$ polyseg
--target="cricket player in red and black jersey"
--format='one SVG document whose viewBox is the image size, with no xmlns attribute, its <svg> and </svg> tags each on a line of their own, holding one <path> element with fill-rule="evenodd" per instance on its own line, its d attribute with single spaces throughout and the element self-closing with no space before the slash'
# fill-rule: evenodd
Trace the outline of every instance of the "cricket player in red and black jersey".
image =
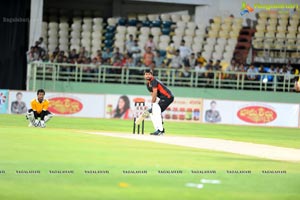
<svg viewBox="0 0 300 200">
<path fill-rule="evenodd" d="M 166 110 L 169 105 L 173 102 L 174 98 L 174 97 L 171 91 L 159 80 L 154 77 L 153 74 L 152 70 L 148 69 L 144 71 L 144 78 L 146 79 L 147 83 L 147 88 L 150 93 L 152 98 L 151 103 L 152 101 L 152 107 L 149 111 L 151 119 L 153 123 L 155 130 L 156 131 L 150 134 L 152 135 L 161 135 L 165 133 L 165 131 L 163 125 L 162 117 L 161 113 Z M 156 103 L 157 101 L 157 96 L 159 99 L 158 103 Z"/>
</svg>

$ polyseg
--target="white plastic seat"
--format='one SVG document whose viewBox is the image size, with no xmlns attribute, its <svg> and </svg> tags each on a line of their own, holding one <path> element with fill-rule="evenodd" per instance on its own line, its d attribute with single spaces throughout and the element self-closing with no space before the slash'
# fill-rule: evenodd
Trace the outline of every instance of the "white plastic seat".
<svg viewBox="0 0 300 200">
<path fill-rule="evenodd" d="M 235 45 L 227 45 L 225 48 L 226 53 L 227 52 L 231 52 L 234 51 L 235 47 Z"/>
<path fill-rule="evenodd" d="M 125 41 L 125 35 L 120 33 L 117 33 L 115 36 L 115 40 L 120 41 Z"/>
<path fill-rule="evenodd" d="M 71 33 L 71 37 L 74 38 L 80 38 L 81 34 L 79 31 L 72 31 Z"/>
<path fill-rule="evenodd" d="M 60 37 L 68 37 L 69 33 L 69 32 L 64 30 L 60 30 L 58 34 Z"/>
<path fill-rule="evenodd" d="M 182 16 L 181 14 L 181 18 L 183 22 L 189 22 L 191 18 L 191 16 L 187 14 L 183 14 Z"/>
<path fill-rule="evenodd" d="M 102 31 L 103 29 L 102 25 L 95 24 L 95 26 L 94 24 L 92 29 L 94 30 L 92 31 Z"/>
<path fill-rule="evenodd" d="M 150 30 L 152 35 L 155 36 L 159 36 L 161 33 L 161 29 L 157 27 L 152 27 Z"/>
<path fill-rule="evenodd" d="M 172 39 L 174 42 L 177 41 L 181 42 L 182 38 L 182 36 L 180 35 L 175 35 L 171 37 L 173 38 Z"/>
<path fill-rule="evenodd" d="M 177 28 L 185 29 L 186 25 L 186 22 L 181 21 L 177 21 L 176 24 Z"/>
<path fill-rule="evenodd" d="M 127 26 L 127 33 L 134 35 L 135 35 L 137 31 L 137 27 L 133 26 L 129 26 L 128 28 Z"/>
<path fill-rule="evenodd" d="M 72 30 L 76 31 L 80 31 L 81 29 L 81 24 L 77 23 L 73 23 L 71 26 Z"/>
<path fill-rule="evenodd" d="M 212 57 L 213 60 L 221 60 L 223 56 L 223 53 L 217 52 L 213 52 Z"/>
<path fill-rule="evenodd" d="M 53 52 L 58 45 L 57 44 L 53 45 L 54 44 L 49 44 L 48 46 L 48 50 L 49 52 Z"/>
<path fill-rule="evenodd" d="M 186 26 L 187 26 L 187 28 L 191 30 L 195 30 L 197 26 L 195 22 L 188 22 Z"/>
<path fill-rule="evenodd" d="M 206 60 L 210 60 L 211 58 L 211 56 L 212 52 L 209 52 L 205 51 L 201 53 L 203 54 L 202 55 Z"/>
<path fill-rule="evenodd" d="M 171 17 L 169 14 L 161 14 L 160 17 L 162 21 L 170 21 Z"/>
<path fill-rule="evenodd" d="M 166 35 L 161 35 L 159 40 L 160 42 L 169 43 L 170 39 L 170 36 Z"/>
<path fill-rule="evenodd" d="M 91 36 L 91 32 L 87 31 L 85 31 L 81 32 L 82 39 L 83 38 L 90 38 Z"/>
<path fill-rule="evenodd" d="M 197 36 L 203 37 L 205 34 L 205 29 L 196 29 L 195 34 Z"/>
<path fill-rule="evenodd" d="M 174 31 L 175 35 L 182 36 L 184 35 L 184 29 L 176 28 Z"/>
<path fill-rule="evenodd" d="M 117 26 L 117 30 L 116 28 L 118 34 L 125 34 L 126 32 L 126 28 L 127 30 L 126 26 Z"/>
<path fill-rule="evenodd" d="M 69 42 L 68 38 L 59 38 L 59 44 L 68 44 Z"/>
<path fill-rule="evenodd" d="M 58 43 L 58 38 L 56 37 L 49 37 L 48 40 L 48 44 L 50 44 L 57 45 Z"/>
<path fill-rule="evenodd" d="M 207 52 L 213 52 L 214 48 L 214 45 L 207 44 L 205 45 L 204 46 L 204 50 Z"/>
<path fill-rule="evenodd" d="M 102 40 L 94 38 L 93 40 L 92 38 L 92 45 L 95 46 L 100 46 L 102 42 L 100 41 Z"/>
<path fill-rule="evenodd" d="M 57 29 L 49 29 L 48 34 L 50 36 L 57 36 L 58 34 Z"/>
<path fill-rule="evenodd" d="M 225 45 L 227 42 L 227 40 L 223 38 L 218 38 L 217 40 L 217 44 Z"/>
<path fill-rule="evenodd" d="M 80 43 L 80 39 L 78 38 L 71 38 L 70 42 L 72 46 L 73 45 L 78 45 L 79 47 Z"/>
<path fill-rule="evenodd" d="M 68 30 L 69 28 L 69 24 L 67 23 L 60 23 L 59 25 L 59 29 L 62 30 Z"/>
<path fill-rule="evenodd" d="M 141 34 L 144 35 L 148 35 L 150 32 L 150 28 L 148 27 L 141 27 L 140 30 Z"/>
<path fill-rule="evenodd" d="M 202 37 L 194 37 L 194 43 L 198 45 L 203 43 L 204 38 Z"/>
<path fill-rule="evenodd" d="M 153 21 L 158 20 L 159 15 L 155 14 L 148 14 L 147 17 L 150 21 Z"/>
<path fill-rule="evenodd" d="M 83 23 L 86 24 L 92 24 L 93 19 L 90 17 L 84 17 L 83 19 Z"/>
<path fill-rule="evenodd" d="M 180 15 L 176 14 L 172 14 L 171 17 L 171 18 L 173 22 L 177 22 L 180 21 Z"/>
<path fill-rule="evenodd" d="M 115 26 L 117 23 L 117 19 L 115 18 L 108 18 L 107 21 L 108 25 L 111 26 Z"/>
<path fill-rule="evenodd" d="M 160 42 L 158 46 L 160 50 L 166 50 L 167 46 L 168 48 L 168 43 L 164 42 Z"/>
<path fill-rule="evenodd" d="M 103 21 L 103 18 L 93 18 L 93 23 L 97 25 L 102 25 Z"/>
<path fill-rule="evenodd" d="M 146 21 L 147 19 L 147 15 L 143 14 L 140 14 L 137 16 L 139 21 Z"/>
<path fill-rule="evenodd" d="M 228 39 L 227 42 L 227 44 L 232 46 L 236 46 L 237 42 L 237 39 Z"/>
<path fill-rule="evenodd" d="M 51 22 L 48 24 L 49 28 L 50 29 L 57 30 L 58 28 L 58 23 L 54 22 Z"/>
<path fill-rule="evenodd" d="M 199 45 L 194 43 L 193 45 L 192 43 L 192 50 L 194 53 L 201 52 L 202 48 L 202 45 Z"/>
<path fill-rule="evenodd" d="M 195 31 L 191 29 L 186 29 L 185 31 L 185 35 L 188 36 L 192 36 L 192 38 L 195 34 Z"/>
<path fill-rule="evenodd" d="M 190 43 L 190 45 L 193 41 L 193 37 L 191 36 L 186 35 L 186 36 L 183 37 L 183 39 L 185 42 L 186 43 Z"/>
<path fill-rule="evenodd" d="M 61 44 L 60 43 L 59 48 L 61 51 L 66 51 L 66 53 L 69 49 L 67 44 Z"/>
</svg>

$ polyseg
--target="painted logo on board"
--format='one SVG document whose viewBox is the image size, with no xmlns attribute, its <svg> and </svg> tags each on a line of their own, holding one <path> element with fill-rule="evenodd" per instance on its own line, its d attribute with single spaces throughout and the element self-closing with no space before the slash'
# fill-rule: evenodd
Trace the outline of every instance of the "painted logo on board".
<svg viewBox="0 0 300 200">
<path fill-rule="evenodd" d="M 263 124 L 268 123 L 274 121 L 277 117 L 277 113 L 273 110 L 269 108 L 262 106 L 246 106 L 248 107 L 241 108 L 237 113 L 238 118 L 246 122 L 256 124 Z"/>
<path fill-rule="evenodd" d="M 48 110 L 51 112 L 55 114 L 73 114 L 77 113 L 81 111 L 83 107 L 83 104 L 79 101 L 75 99 L 68 97 L 55 97 L 48 99 L 50 103 Z"/>
</svg>

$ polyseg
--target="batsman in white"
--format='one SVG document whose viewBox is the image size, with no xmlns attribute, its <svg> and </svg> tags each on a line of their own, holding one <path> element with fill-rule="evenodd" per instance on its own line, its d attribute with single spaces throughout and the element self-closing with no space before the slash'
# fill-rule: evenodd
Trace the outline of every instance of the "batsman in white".
<svg viewBox="0 0 300 200">
<path fill-rule="evenodd" d="M 30 127 L 32 126 L 44 128 L 46 127 L 46 122 L 50 120 L 53 116 L 53 114 L 52 113 L 48 111 L 49 102 L 48 100 L 44 98 L 45 94 L 45 92 L 43 89 L 39 89 L 37 92 L 37 98 L 34 98 L 31 102 L 31 109 L 29 109 L 26 115 L 26 119 L 30 122 L 28 126 Z"/>
<path fill-rule="evenodd" d="M 144 71 L 144 77 L 147 82 L 146 84 L 148 90 L 151 94 L 152 99 L 151 100 L 152 104 L 152 108 L 149 109 L 148 112 L 152 121 L 155 131 L 149 134 L 153 135 L 162 135 L 166 132 L 163 126 L 162 113 L 162 112 L 166 110 L 169 105 L 174 101 L 174 97 L 171 91 L 159 80 L 154 77 L 153 74 L 152 70 L 148 69 Z M 157 96 L 159 99 L 158 103 L 156 103 L 157 101 Z"/>
</svg>

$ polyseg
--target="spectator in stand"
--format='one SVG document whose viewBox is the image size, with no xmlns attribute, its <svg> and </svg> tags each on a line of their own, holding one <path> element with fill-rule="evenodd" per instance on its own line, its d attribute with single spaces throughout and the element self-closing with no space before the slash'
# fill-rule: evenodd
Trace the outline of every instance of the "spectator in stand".
<svg viewBox="0 0 300 200">
<path fill-rule="evenodd" d="M 155 52 L 154 51 L 156 50 L 156 46 L 153 40 L 153 35 L 150 34 L 147 42 L 145 43 L 144 50 L 147 51 L 147 50 L 150 46 L 151 51 Z"/>
<path fill-rule="evenodd" d="M 289 60 L 286 66 L 287 70 L 287 71 L 291 73 L 293 69 L 292 64 L 291 66 L 291 61 Z"/>
<path fill-rule="evenodd" d="M 91 62 L 92 67 L 91 71 L 94 73 L 98 73 L 99 71 L 99 66 L 101 65 L 101 61 L 100 63 L 96 57 L 95 56 L 92 60 L 92 64 Z"/>
<path fill-rule="evenodd" d="M 122 60 L 121 59 L 122 66 L 125 66 L 130 56 L 130 55 L 131 54 L 128 53 L 124 54 L 124 56 Z"/>
<path fill-rule="evenodd" d="M 171 63 L 172 59 L 176 52 L 175 46 L 173 41 L 171 40 L 169 43 L 169 44 L 166 49 L 166 56 L 167 62 L 166 64 L 167 66 Z"/>
<path fill-rule="evenodd" d="M 72 49 L 69 54 L 69 58 L 68 56 L 70 62 L 72 63 L 76 63 L 79 56 L 77 53 L 76 49 Z"/>
<path fill-rule="evenodd" d="M 255 68 L 253 64 L 251 64 L 248 69 L 247 72 L 247 79 L 253 81 L 257 80 L 258 76 L 258 72 L 256 68 Z"/>
<path fill-rule="evenodd" d="M 190 86 L 189 83 L 190 82 L 189 78 L 191 77 L 191 73 L 190 71 L 191 67 L 188 65 L 184 66 L 184 67 L 181 74 L 181 78 L 185 79 L 181 82 L 183 82 L 182 86 Z"/>
<path fill-rule="evenodd" d="M 119 61 L 120 59 L 120 62 L 123 58 L 123 56 L 118 47 L 117 48 L 116 46 L 115 51 L 113 54 L 112 58 L 112 62 L 115 63 L 117 59 Z"/>
<path fill-rule="evenodd" d="M 151 64 L 153 64 L 154 57 L 154 53 L 151 51 L 151 47 L 150 46 L 146 49 L 146 53 L 145 51 L 143 58 L 143 62 L 146 67 L 150 67 Z"/>
<path fill-rule="evenodd" d="M 210 73 L 208 73 L 208 78 L 213 78 L 214 74 L 212 73 L 213 69 L 213 60 L 209 60 L 208 64 L 205 66 L 206 71 Z"/>
<path fill-rule="evenodd" d="M 59 54 L 60 50 L 59 47 L 56 47 L 51 56 L 51 60 L 54 62 L 56 62 L 56 59 L 58 58 L 56 58 Z"/>
<path fill-rule="evenodd" d="M 84 57 L 88 58 L 89 57 L 89 53 L 86 51 L 85 47 L 81 47 L 79 53 L 80 54 L 84 55 Z"/>
<path fill-rule="evenodd" d="M 111 52 L 110 48 L 106 47 L 105 51 L 102 53 L 103 63 L 110 65 L 112 62 L 113 53 Z"/>
<path fill-rule="evenodd" d="M 196 60 L 197 64 L 199 63 L 204 66 L 205 63 L 207 62 L 205 58 L 203 57 L 201 52 L 199 52 L 198 51 Z"/>
<path fill-rule="evenodd" d="M 163 62 L 165 58 L 161 56 L 161 54 L 159 50 L 158 51 L 157 49 L 156 54 L 154 58 L 154 61 L 157 68 L 161 68 Z"/>
<path fill-rule="evenodd" d="M 103 61 L 102 54 L 101 50 L 97 50 L 97 53 L 95 57 L 97 61 L 97 62 L 101 64 Z"/>
<path fill-rule="evenodd" d="M 124 63 L 124 68 L 125 66 L 128 70 L 129 69 L 133 67 L 135 67 L 135 65 L 132 57 L 130 55 L 127 59 L 125 65 Z M 131 74 L 133 74 L 132 72 Z"/>
<path fill-rule="evenodd" d="M 222 66 L 220 65 L 221 61 L 219 60 L 218 59 L 213 67 L 213 70 L 216 71 L 221 71 L 222 70 Z"/>
<path fill-rule="evenodd" d="M 190 55 L 192 51 L 191 50 L 191 49 L 185 46 L 185 40 L 182 40 L 179 48 L 180 52 L 180 57 L 182 58 L 183 64 L 184 62 L 186 66 L 187 65 L 188 59 L 188 58 Z"/>
<path fill-rule="evenodd" d="M 126 49 L 127 53 L 131 54 L 132 53 L 131 50 L 132 52 L 132 47 L 133 47 L 135 42 L 134 41 L 133 36 L 131 33 L 129 36 L 129 40 L 126 41 Z"/>
<path fill-rule="evenodd" d="M 46 51 L 46 45 L 45 45 L 43 37 L 40 37 L 38 41 L 38 46 L 44 51 Z"/>
<path fill-rule="evenodd" d="M 235 69 L 235 65 L 236 63 L 234 59 L 232 59 L 230 65 L 226 68 L 225 72 L 227 73 L 225 78 L 233 80 L 236 79 L 236 75 L 234 73 Z"/>
<path fill-rule="evenodd" d="M 183 64 L 182 59 L 180 55 L 180 51 L 181 50 L 177 49 L 174 56 L 173 57 L 170 64 L 170 67 L 174 69 L 178 69 L 182 68 Z"/>
<path fill-rule="evenodd" d="M 271 74 L 275 73 L 275 70 L 274 65 L 271 65 L 267 72 Z"/>
<path fill-rule="evenodd" d="M 196 62 L 195 53 L 191 53 L 191 54 L 188 60 L 188 63 L 191 68 L 194 69 L 196 65 Z"/>
<path fill-rule="evenodd" d="M 35 52 L 34 46 L 31 46 L 29 51 L 25 54 L 27 54 L 27 62 L 29 63 L 34 61 L 34 50 Z"/>
<path fill-rule="evenodd" d="M 137 65 L 137 64 L 141 59 L 141 49 L 138 44 L 138 40 L 134 40 L 134 45 L 131 49 L 132 57 L 135 65 Z"/>
<path fill-rule="evenodd" d="M 199 63 L 195 66 L 195 70 L 198 74 L 198 77 L 202 78 L 206 78 L 207 76 L 207 72 L 206 74 L 207 71 L 204 65 L 200 63 Z"/>
<path fill-rule="evenodd" d="M 300 76 L 296 76 L 298 77 L 295 77 L 294 88 L 295 92 L 300 92 Z"/>
</svg>

